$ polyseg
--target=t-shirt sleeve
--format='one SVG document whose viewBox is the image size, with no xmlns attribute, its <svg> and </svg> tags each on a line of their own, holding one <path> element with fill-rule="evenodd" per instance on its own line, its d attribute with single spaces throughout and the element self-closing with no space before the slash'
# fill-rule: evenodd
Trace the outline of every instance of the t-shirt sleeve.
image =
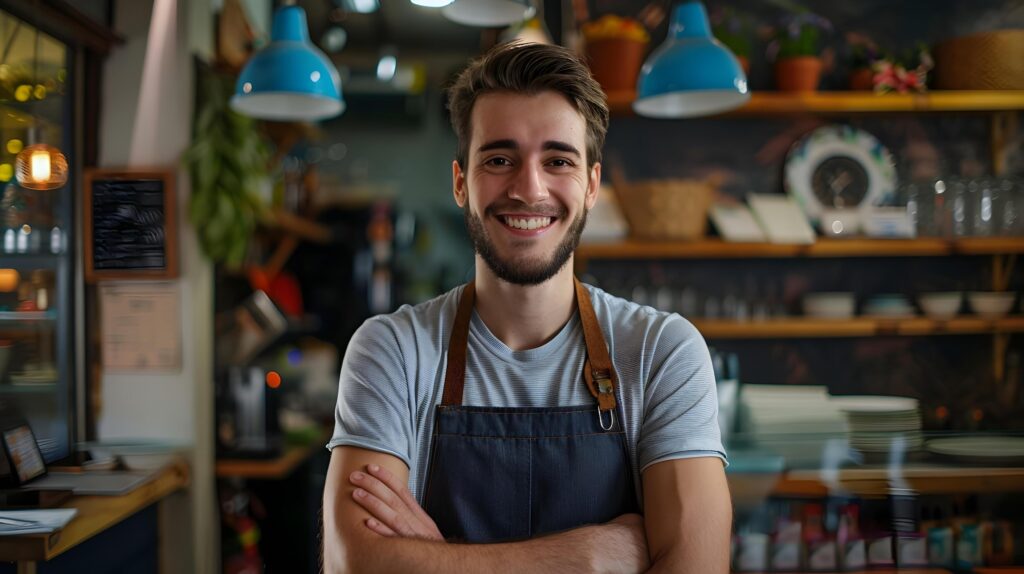
<svg viewBox="0 0 1024 574">
<path fill-rule="evenodd" d="M 657 335 L 649 379 L 644 391 L 644 415 L 638 447 L 638 461 L 641 472 L 652 464 L 666 460 L 704 456 L 716 456 L 727 462 L 717 419 L 718 409 L 716 384 L 708 348 L 703 338 L 693 325 L 678 315 L 671 315 L 666 319 Z"/>
<path fill-rule="evenodd" d="M 368 319 L 354 334 L 347 347 L 340 372 L 333 436 L 327 446 L 328 450 L 341 445 L 359 447 L 394 455 L 410 466 L 410 446 L 413 434 L 412 427 L 408 380 L 401 348 L 394 325 L 382 316 Z"/>
</svg>

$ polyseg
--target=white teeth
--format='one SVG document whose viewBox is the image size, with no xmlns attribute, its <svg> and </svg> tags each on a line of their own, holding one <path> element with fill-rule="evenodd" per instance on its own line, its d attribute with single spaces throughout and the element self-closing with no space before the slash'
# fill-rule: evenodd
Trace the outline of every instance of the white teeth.
<svg viewBox="0 0 1024 574">
<path fill-rule="evenodd" d="M 520 218 L 504 217 L 506 225 L 514 228 L 526 230 L 531 230 L 546 227 L 551 224 L 552 218 L 550 217 Z"/>
</svg>

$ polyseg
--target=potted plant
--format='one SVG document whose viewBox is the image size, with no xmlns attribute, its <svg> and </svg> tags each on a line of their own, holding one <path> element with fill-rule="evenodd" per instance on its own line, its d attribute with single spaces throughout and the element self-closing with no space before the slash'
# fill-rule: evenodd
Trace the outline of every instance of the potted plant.
<svg viewBox="0 0 1024 574">
<path fill-rule="evenodd" d="M 879 50 L 875 42 L 865 35 L 853 31 L 845 35 L 849 54 L 849 72 L 848 81 L 850 90 L 872 90 L 874 86 L 873 80 L 874 72 L 872 68 L 875 62 L 880 59 Z"/>
<path fill-rule="evenodd" d="M 922 44 L 902 59 L 889 56 L 876 60 L 872 65 L 873 79 L 873 88 L 876 93 L 888 93 L 892 92 L 905 93 L 913 91 L 922 92 L 927 91 L 927 74 L 935 64 L 926 46 Z"/>
<path fill-rule="evenodd" d="M 751 53 L 752 45 L 751 39 L 755 32 L 752 18 L 747 14 L 738 11 L 731 7 L 725 7 L 713 10 L 709 17 L 712 27 L 712 32 L 715 38 L 728 48 L 738 59 L 745 74 L 749 76 L 750 70 L 749 58 Z"/>
<path fill-rule="evenodd" d="M 608 14 L 594 21 L 584 23 L 581 28 L 585 43 L 585 51 L 590 68 L 594 77 L 610 97 L 618 95 L 632 99 L 638 76 L 649 40 L 648 32 L 639 21 L 629 18 Z"/>
<path fill-rule="evenodd" d="M 828 20 L 809 12 L 802 12 L 789 18 L 775 30 L 774 37 L 768 48 L 768 59 L 775 62 L 776 88 L 782 91 L 808 92 L 817 90 L 823 66 L 820 54 L 821 48 L 820 43 L 821 33 L 831 31 L 832 27 Z"/>
<path fill-rule="evenodd" d="M 193 140 L 182 159 L 191 176 L 192 186 L 189 207 L 190 218 L 197 231 L 200 247 L 211 260 L 236 268 L 243 264 L 249 242 L 258 221 L 267 209 L 260 192 L 268 177 L 269 152 L 255 120 L 238 114 L 229 108 L 228 102 L 233 90 L 233 78 L 224 77 L 205 66 L 199 66 L 197 77 L 197 110 L 193 128 Z"/>
</svg>

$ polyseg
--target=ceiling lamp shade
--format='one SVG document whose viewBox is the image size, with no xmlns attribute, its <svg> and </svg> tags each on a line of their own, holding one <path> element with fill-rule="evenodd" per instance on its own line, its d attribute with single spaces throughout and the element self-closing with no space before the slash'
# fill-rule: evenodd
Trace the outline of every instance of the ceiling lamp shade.
<svg viewBox="0 0 1024 574">
<path fill-rule="evenodd" d="M 58 148 L 44 143 L 34 143 L 38 138 L 39 127 L 31 127 L 29 131 L 28 138 L 31 144 L 20 151 L 17 155 L 15 161 L 15 177 L 20 186 L 27 189 L 44 191 L 57 189 L 66 184 L 68 177 L 68 165 L 65 157 Z"/>
<path fill-rule="evenodd" d="M 481 27 L 502 27 L 518 23 L 533 17 L 536 11 L 530 0 L 456 0 L 441 9 L 443 15 L 449 20 L 465 25 Z"/>
<path fill-rule="evenodd" d="M 706 10 L 700 2 L 689 2 L 675 7 L 667 39 L 648 58 L 642 68 L 638 82 L 637 97 L 633 104 L 634 111 L 639 115 L 657 118 L 682 118 L 709 115 L 739 107 L 748 101 L 750 96 L 745 75 L 737 58 L 723 45 L 712 36 Z"/>
<path fill-rule="evenodd" d="M 310 43 L 305 13 L 302 8 L 293 5 L 280 8 L 274 13 L 270 44 L 250 58 L 238 79 L 235 93 L 230 102 L 232 108 L 241 114 L 261 119 L 284 121 L 315 121 L 336 116 L 344 110 L 345 104 L 341 98 L 340 79 L 337 71 L 325 54 Z"/>
</svg>

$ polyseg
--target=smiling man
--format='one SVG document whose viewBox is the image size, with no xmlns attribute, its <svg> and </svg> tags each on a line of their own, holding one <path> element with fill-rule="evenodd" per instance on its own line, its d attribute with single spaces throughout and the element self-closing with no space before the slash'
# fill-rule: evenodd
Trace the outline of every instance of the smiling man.
<svg viewBox="0 0 1024 574">
<path fill-rule="evenodd" d="M 459 146 L 452 166 L 454 201 L 462 208 L 476 253 L 475 280 L 426 303 L 368 320 L 352 338 L 342 365 L 331 459 L 324 500 L 324 563 L 326 572 L 689 572 L 705 574 L 727 573 L 731 511 L 718 426 L 715 384 L 706 344 L 684 318 L 617 298 L 574 279 L 572 257 L 601 183 L 600 155 L 609 119 L 605 97 L 583 62 L 563 48 L 532 44 L 501 45 L 471 64 L 452 86 L 448 101 Z"/>
</svg>

